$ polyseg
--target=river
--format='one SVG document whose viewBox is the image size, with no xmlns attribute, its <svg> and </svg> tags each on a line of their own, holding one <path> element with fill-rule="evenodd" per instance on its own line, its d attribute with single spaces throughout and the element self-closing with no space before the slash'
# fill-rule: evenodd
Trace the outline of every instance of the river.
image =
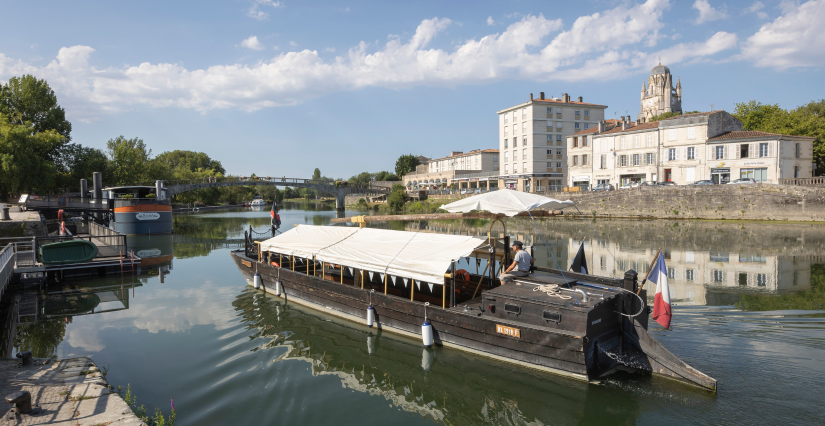
<svg viewBox="0 0 825 426">
<path fill-rule="evenodd" d="M 107 378 L 112 385 L 129 385 L 140 403 L 167 411 L 173 397 L 181 425 L 311 424 L 315 425 L 464 424 L 820 424 L 825 418 L 825 253 L 825 225 L 720 222 L 541 219 L 537 228 L 528 220 L 507 220 L 507 233 L 534 246 L 537 264 L 568 266 L 583 240 L 592 273 L 618 276 L 631 267 L 643 275 L 657 249 L 665 251 L 673 295 L 674 315 L 671 331 L 652 323 L 651 334 L 678 357 L 719 381 L 718 393 L 713 394 L 659 378 L 615 374 L 597 386 L 497 362 L 451 349 L 423 350 L 419 342 L 376 331 L 254 291 L 239 274 L 229 256 L 250 226 L 262 232 L 269 225 L 268 211 L 246 210 L 175 216 L 175 235 L 130 238 L 129 244 L 147 260 L 134 274 L 51 285 L 47 294 L 26 294 L 22 320 L 31 324 L 18 327 L 17 346 L 34 351 L 36 356 L 91 356 L 99 366 L 110 369 Z M 457 234 L 486 235 L 489 223 L 483 220 L 386 223 L 385 227 Z M 286 204 L 281 212 L 284 231 L 296 224 L 326 224 L 336 213 L 325 206 Z"/>
</svg>

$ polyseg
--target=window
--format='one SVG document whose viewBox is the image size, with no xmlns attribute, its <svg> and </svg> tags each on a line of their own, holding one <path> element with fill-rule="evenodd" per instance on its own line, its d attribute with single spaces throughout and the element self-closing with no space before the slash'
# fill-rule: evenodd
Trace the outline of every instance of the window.
<svg viewBox="0 0 825 426">
<path fill-rule="evenodd" d="M 518 157 L 517 156 L 517 151 L 514 150 L 513 153 L 513 161 L 517 161 Z"/>
<path fill-rule="evenodd" d="M 513 146 L 514 148 L 517 147 L 517 137 L 513 137 L 512 143 L 513 141 Z"/>
<path fill-rule="evenodd" d="M 575 122 L 575 124 L 574 128 L 578 130 L 579 128 L 580 130 L 580 124 L 579 122 Z"/>
<path fill-rule="evenodd" d="M 749 169 L 740 169 L 740 178 L 751 178 L 758 182 L 767 182 L 767 168 L 751 168 Z"/>
<path fill-rule="evenodd" d="M 525 162 L 523 163 L 522 172 L 527 173 L 527 163 Z"/>
<path fill-rule="evenodd" d="M 527 108 L 523 108 L 522 111 L 522 118 L 526 118 L 527 116 Z"/>
<path fill-rule="evenodd" d="M 493 154 L 493 160 L 494 162 L 498 162 L 499 157 L 498 156 L 496 153 L 494 156 Z"/>
<path fill-rule="evenodd" d="M 576 115 L 580 115 L 581 110 L 580 112 L 580 110 L 575 110 L 574 113 Z"/>
<path fill-rule="evenodd" d="M 709 254 L 709 258 L 711 262 L 729 262 L 729 253 L 725 252 L 718 252 L 710 251 Z"/>
<path fill-rule="evenodd" d="M 673 148 L 669 148 L 671 149 L 668 149 L 668 161 L 676 161 L 677 159 L 677 149 Z"/>
<path fill-rule="evenodd" d="M 760 143 L 759 146 L 759 157 L 767 157 L 768 155 L 768 143 Z"/>
<path fill-rule="evenodd" d="M 504 139 L 504 147 L 505 149 L 508 148 L 508 143 L 509 139 Z"/>
<path fill-rule="evenodd" d="M 549 129 L 546 131 L 552 131 L 553 123 L 554 122 L 548 121 L 546 123 L 546 127 Z"/>
<path fill-rule="evenodd" d="M 504 172 L 505 174 L 509 174 L 509 165 L 505 164 L 504 168 Z M 506 158 L 506 155 L 505 156 Z"/>
<path fill-rule="evenodd" d="M 685 272 L 685 280 L 688 281 L 694 281 L 694 270 L 690 269 L 686 269 Z"/>
<path fill-rule="evenodd" d="M 522 128 L 523 132 L 526 132 L 527 130 L 527 123 L 526 121 L 522 123 Z"/>
<path fill-rule="evenodd" d="M 588 147 L 588 138 L 587 136 L 583 136 L 582 139 L 582 147 Z"/>
<path fill-rule="evenodd" d="M 800 167 L 798 166 L 794 166 L 794 176 L 792 177 L 796 178 L 800 177 Z"/>
<path fill-rule="evenodd" d="M 634 135 L 633 138 L 633 148 L 639 148 L 639 135 Z"/>
<path fill-rule="evenodd" d="M 646 135 L 646 146 L 649 147 L 653 147 L 654 145 L 653 139 L 653 135 L 652 133 Z"/>
<path fill-rule="evenodd" d="M 693 147 L 688 147 L 687 150 L 687 160 L 695 160 L 695 148 Z"/>
<path fill-rule="evenodd" d="M 549 150 L 546 150 L 547 155 L 552 155 L 552 151 L 548 149 Z"/>
<path fill-rule="evenodd" d="M 514 123 L 516 121 L 518 117 L 518 113 L 517 111 L 513 111 L 512 114 L 512 118 Z"/>
<path fill-rule="evenodd" d="M 504 134 L 505 136 L 509 134 L 509 126 L 505 126 L 504 129 Z"/>
<path fill-rule="evenodd" d="M 507 114 L 505 114 L 504 117 L 504 123 L 507 124 L 509 123 L 509 118 Z"/>
<path fill-rule="evenodd" d="M 750 144 L 740 144 L 740 158 L 748 158 L 749 156 L 749 148 Z"/>
<path fill-rule="evenodd" d="M 561 107 L 557 107 L 556 112 L 557 114 L 561 114 L 562 113 L 562 109 Z"/>
<path fill-rule="evenodd" d="M 546 113 L 548 114 L 552 114 L 553 110 L 553 108 L 551 107 L 547 107 L 547 109 Z"/>
<path fill-rule="evenodd" d="M 756 278 L 757 286 L 761 287 L 765 287 L 767 283 L 767 275 L 765 274 L 756 274 Z"/>
<path fill-rule="evenodd" d="M 546 135 L 546 138 L 547 142 L 552 142 L 553 138 L 553 135 L 548 135 L 550 134 Z"/>
<path fill-rule="evenodd" d="M 522 146 L 527 146 L 527 137 L 525 134 L 522 138 Z"/>
<path fill-rule="evenodd" d="M 561 150 L 557 150 L 556 153 L 556 155 L 562 155 L 562 151 Z"/>
<path fill-rule="evenodd" d="M 747 273 L 739 273 L 738 276 L 738 285 L 741 286 L 747 286 L 747 277 L 748 279 Z"/>
<path fill-rule="evenodd" d="M 527 159 L 527 150 L 525 149 L 523 149 L 522 155 L 522 159 L 525 160 Z"/>
<path fill-rule="evenodd" d="M 795 158 L 800 158 L 800 151 L 801 151 L 800 147 L 800 143 L 796 143 L 795 146 Z"/>
<path fill-rule="evenodd" d="M 578 137 L 574 137 L 573 140 L 572 148 L 573 146 L 573 148 L 577 148 L 578 146 Z"/>
<path fill-rule="evenodd" d="M 509 161 L 509 152 L 504 152 L 504 161 Z"/>
<path fill-rule="evenodd" d="M 714 270 L 713 272 L 713 276 L 714 282 L 718 283 L 722 283 L 724 280 L 724 275 L 723 271 L 719 270 Z"/>
<path fill-rule="evenodd" d="M 561 168 L 562 166 L 562 162 L 557 162 L 556 165 L 557 168 Z"/>
<path fill-rule="evenodd" d="M 721 146 L 715 146 L 715 159 L 719 160 L 720 159 L 724 159 L 724 146 L 719 145 Z"/>
<path fill-rule="evenodd" d="M 620 167 L 626 167 L 627 165 L 627 155 L 623 155 L 619 156 Z"/>
<path fill-rule="evenodd" d="M 556 135 L 556 140 L 558 141 L 562 141 L 562 135 Z"/>
<path fill-rule="evenodd" d="M 517 125 L 514 124 L 512 127 L 512 133 L 515 135 L 517 131 Z"/>
<path fill-rule="evenodd" d="M 585 154 L 583 155 L 582 156 L 582 166 L 584 166 L 588 165 L 588 156 L 589 155 Z"/>
<path fill-rule="evenodd" d="M 600 157 L 600 169 L 606 169 L 607 167 L 607 155 L 603 154 Z"/>
<path fill-rule="evenodd" d="M 676 277 L 676 269 L 671 267 L 667 267 L 667 275 L 668 279 L 675 279 Z"/>
<path fill-rule="evenodd" d="M 513 166 L 513 173 L 518 173 L 518 170 L 517 163 L 514 163 Z"/>
<path fill-rule="evenodd" d="M 622 149 L 626 149 L 626 140 L 624 136 L 623 135 L 620 139 L 620 148 Z"/>
<path fill-rule="evenodd" d="M 695 128 L 693 127 L 689 127 L 687 133 L 687 138 L 690 139 L 695 139 Z"/>
<path fill-rule="evenodd" d="M 590 123 L 585 122 L 584 125 L 584 129 L 589 129 L 589 127 Z"/>
<path fill-rule="evenodd" d="M 646 164 L 649 165 L 653 165 L 654 163 L 654 154 L 652 153 L 647 153 L 646 156 Z"/>
<path fill-rule="evenodd" d="M 589 119 L 589 112 L 591 111 L 587 110 L 584 110 L 584 114 L 585 118 Z"/>
<path fill-rule="evenodd" d="M 552 162 L 547 162 L 547 166 L 545 167 L 549 168 L 547 169 L 552 168 Z"/>
<path fill-rule="evenodd" d="M 672 129 L 668 130 L 668 138 L 670 141 L 674 141 L 677 139 L 676 134 L 676 129 Z"/>
<path fill-rule="evenodd" d="M 641 155 L 639 154 L 633 154 L 632 158 L 633 162 L 633 166 L 639 166 L 640 164 L 640 159 Z"/>
<path fill-rule="evenodd" d="M 573 166 L 577 166 L 578 164 L 578 155 L 575 155 L 572 157 L 573 161 Z"/>
</svg>

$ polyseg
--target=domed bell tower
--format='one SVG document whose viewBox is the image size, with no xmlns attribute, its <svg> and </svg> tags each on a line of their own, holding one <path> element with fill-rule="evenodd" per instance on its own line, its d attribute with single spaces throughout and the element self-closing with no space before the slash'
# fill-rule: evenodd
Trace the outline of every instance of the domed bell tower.
<svg viewBox="0 0 825 426">
<path fill-rule="evenodd" d="M 661 64 L 661 61 L 657 66 L 653 68 L 648 79 L 647 83 L 643 82 L 641 97 L 641 104 L 640 113 L 638 118 L 643 122 L 648 122 L 652 117 L 660 115 L 666 112 L 682 112 L 681 101 L 681 86 L 680 81 L 677 77 L 677 84 L 675 88 L 673 87 L 672 76 L 668 67 Z"/>
</svg>

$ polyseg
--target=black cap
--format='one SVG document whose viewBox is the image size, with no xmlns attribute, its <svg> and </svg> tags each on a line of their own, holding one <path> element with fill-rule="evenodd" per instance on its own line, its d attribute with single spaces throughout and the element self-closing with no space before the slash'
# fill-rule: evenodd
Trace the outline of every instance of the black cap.
<svg viewBox="0 0 825 426">
<path fill-rule="evenodd" d="M 518 246 L 519 248 L 523 248 L 523 243 L 521 241 L 517 241 L 517 240 L 512 243 L 513 246 Z"/>
</svg>

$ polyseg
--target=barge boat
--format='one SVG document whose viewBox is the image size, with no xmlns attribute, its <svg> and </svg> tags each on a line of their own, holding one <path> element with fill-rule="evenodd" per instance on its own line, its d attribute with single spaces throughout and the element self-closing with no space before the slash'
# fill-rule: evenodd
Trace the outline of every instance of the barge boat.
<svg viewBox="0 0 825 426">
<path fill-rule="evenodd" d="M 497 276 L 512 261 L 508 236 L 500 239 L 351 227 L 301 225 L 265 241 L 253 241 L 248 234 L 245 247 L 230 254 L 248 284 L 282 298 L 386 331 L 424 340 L 424 343 L 456 348 L 485 356 L 590 382 L 596 382 L 614 372 L 622 370 L 662 376 L 716 392 L 716 380 L 689 366 L 658 343 L 647 331 L 650 311 L 635 271 L 627 271 L 622 278 L 603 277 L 539 267 L 527 276 L 503 285 Z M 456 269 L 461 259 L 487 266 L 482 273 Z"/>
</svg>

